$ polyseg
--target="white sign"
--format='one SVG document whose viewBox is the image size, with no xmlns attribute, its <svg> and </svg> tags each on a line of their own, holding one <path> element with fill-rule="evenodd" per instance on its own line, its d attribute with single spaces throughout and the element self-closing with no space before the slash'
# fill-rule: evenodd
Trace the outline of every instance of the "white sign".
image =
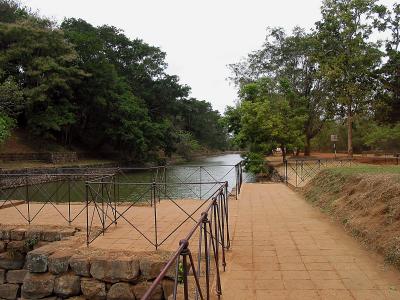
<svg viewBox="0 0 400 300">
<path fill-rule="evenodd" d="M 331 141 L 333 142 L 337 142 L 338 140 L 338 135 L 331 135 Z"/>
</svg>

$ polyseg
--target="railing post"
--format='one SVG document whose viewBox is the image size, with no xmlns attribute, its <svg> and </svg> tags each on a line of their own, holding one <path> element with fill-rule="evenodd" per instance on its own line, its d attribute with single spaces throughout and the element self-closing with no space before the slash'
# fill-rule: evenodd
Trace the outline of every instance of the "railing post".
<svg viewBox="0 0 400 300">
<path fill-rule="evenodd" d="M 200 166 L 199 169 L 200 174 L 199 177 L 200 181 L 199 185 L 200 191 L 200 201 L 202 198 L 202 166 Z"/>
<path fill-rule="evenodd" d="M 157 213 L 156 188 L 156 182 L 153 182 L 152 187 L 153 208 L 154 214 L 154 227 L 155 241 L 155 245 L 156 251 L 158 248 L 158 240 L 157 223 Z"/>
<path fill-rule="evenodd" d="M 164 197 L 167 193 L 167 168 L 168 167 L 164 166 Z"/>
<path fill-rule="evenodd" d="M 284 170 L 285 168 L 284 172 L 285 182 L 287 185 L 288 181 L 288 163 L 287 159 L 285 159 L 284 164 Z"/>
<path fill-rule="evenodd" d="M 104 202 L 104 180 L 102 177 L 101 182 L 101 201 L 102 209 L 101 207 L 102 211 L 102 233 L 104 236 L 105 232 L 105 219 Z"/>
<path fill-rule="evenodd" d="M 114 174 L 112 178 L 113 180 L 113 190 L 114 206 L 114 224 L 117 225 L 117 197 L 116 199 L 117 195 L 116 184 L 116 178 Z M 112 203 L 111 204 L 112 206 Z"/>
<path fill-rule="evenodd" d="M 85 184 L 86 198 L 85 196 L 86 204 L 86 242 L 88 248 L 90 241 L 90 236 L 89 219 L 89 188 L 87 182 Z"/>
<path fill-rule="evenodd" d="M 30 211 L 30 205 L 29 188 L 29 182 L 28 173 L 28 169 L 26 169 L 25 178 L 26 191 L 26 195 L 25 199 L 27 203 L 28 222 L 29 226 L 31 224 Z"/>
<path fill-rule="evenodd" d="M 184 247 L 181 253 L 182 259 L 183 276 L 184 292 L 184 300 L 188 300 L 189 299 L 188 280 L 187 258 L 189 254 L 189 252 L 188 248 L 189 242 L 186 240 L 181 240 L 180 243 L 180 245 L 184 244 Z"/>
<path fill-rule="evenodd" d="M 70 226 L 72 221 L 71 218 L 71 179 L 68 175 L 68 222 Z"/>
<path fill-rule="evenodd" d="M 209 300 L 210 298 L 210 281 L 209 277 L 210 273 L 210 265 L 209 261 L 210 259 L 208 245 L 208 240 L 207 235 L 208 231 L 207 230 L 207 226 L 209 223 L 208 217 L 208 213 L 204 212 L 203 214 L 202 212 L 203 219 L 202 224 L 203 228 L 204 244 L 205 265 L 206 287 L 206 299 Z"/>
</svg>

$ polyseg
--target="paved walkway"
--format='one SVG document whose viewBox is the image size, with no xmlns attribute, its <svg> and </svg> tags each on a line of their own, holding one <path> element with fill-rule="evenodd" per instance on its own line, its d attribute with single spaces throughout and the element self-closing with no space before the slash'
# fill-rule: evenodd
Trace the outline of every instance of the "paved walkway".
<svg viewBox="0 0 400 300">
<path fill-rule="evenodd" d="M 154 246 L 140 234 L 138 230 L 155 244 L 154 208 L 147 206 L 136 206 L 120 205 L 116 207 L 119 213 L 123 214 L 125 218 L 119 218 L 117 226 L 111 225 L 104 235 L 99 236 L 89 247 L 104 249 L 138 251 L 155 250 Z M 157 237 L 158 243 L 165 241 L 158 249 L 174 251 L 178 248 L 180 240 L 187 235 L 199 218 L 201 213 L 207 205 L 205 201 L 197 200 L 177 200 L 173 201 L 164 200 L 157 204 Z M 30 205 L 30 213 L 31 217 L 37 215 L 32 223 L 34 225 L 52 225 L 69 226 L 65 218 L 68 218 L 68 205 L 64 204 L 47 205 L 36 203 Z M 0 209 L 0 224 L 28 224 L 22 215 L 27 218 L 28 213 L 26 204 L 22 204 L 14 207 Z M 74 218 L 72 226 L 82 227 L 82 230 L 86 231 L 86 210 L 84 204 L 81 203 L 71 204 L 71 218 Z M 101 226 L 99 211 L 94 210 L 92 204 L 89 209 L 89 222 L 93 222 L 93 226 Z M 112 214 L 111 209 L 108 209 L 108 217 L 106 219 L 106 224 L 110 224 L 112 219 Z M 192 243 L 197 243 L 198 234 L 197 231 L 193 238 Z M 193 219 L 188 218 L 191 214 Z"/>
<path fill-rule="evenodd" d="M 231 200 L 232 249 L 229 253 L 227 271 L 222 275 L 223 299 L 297 299 L 337 299 L 341 300 L 354 299 L 369 299 L 373 300 L 386 299 L 400 299 L 400 272 L 384 266 L 382 258 L 367 251 L 343 230 L 341 226 L 333 222 L 316 208 L 312 207 L 299 196 L 283 184 L 245 184 L 239 201 Z"/>
</svg>

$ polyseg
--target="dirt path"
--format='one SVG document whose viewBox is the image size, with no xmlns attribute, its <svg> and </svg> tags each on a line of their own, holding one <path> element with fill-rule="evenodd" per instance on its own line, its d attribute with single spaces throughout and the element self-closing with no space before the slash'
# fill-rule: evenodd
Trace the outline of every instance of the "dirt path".
<svg viewBox="0 0 400 300">
<path fill-rule="evenodd" d="M 367 251 L 345 232 L 341 226 L 333 222 L 317 209 L 312 207 L 294 192 L 282 184 L 246 184 L 238 201 L 231 201 L 232 249 L 229 253 L 227 271 L 222 274 L 223 299 L 334 299 L 344 300 L 349 299 L 369 299 L 373 300 L 386 299 L 400 299 L 400 272 L 384 265 L 382 258 Z"/>
</svg>

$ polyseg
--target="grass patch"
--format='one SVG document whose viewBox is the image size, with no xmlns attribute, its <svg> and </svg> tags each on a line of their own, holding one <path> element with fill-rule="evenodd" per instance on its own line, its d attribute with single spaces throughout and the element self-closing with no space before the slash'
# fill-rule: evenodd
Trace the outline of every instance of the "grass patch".
<svg viewBox="0 0 400 300">
<path fill-rule="evenodd" d="M 400 174 L 400 166 L 387 166 L 367 165 L 355 165 L 357 166 L 345 167 L 341 167 L 329 169 L 329 171 L 335 174 L 346 175 L 368 174 Z"/>
</svg>

